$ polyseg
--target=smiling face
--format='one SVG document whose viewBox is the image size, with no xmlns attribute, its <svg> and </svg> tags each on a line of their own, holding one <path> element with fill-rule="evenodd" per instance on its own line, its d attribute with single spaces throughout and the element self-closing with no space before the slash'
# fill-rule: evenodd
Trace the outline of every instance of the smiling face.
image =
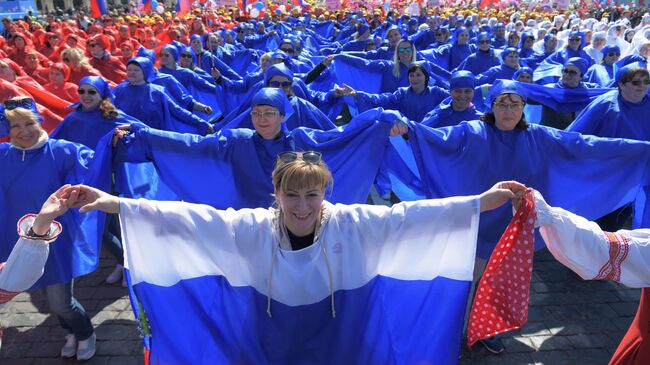
<svg viewBox="0 0 650 365">
<path fill-rule="evenodd" d="M 397 43 L 401 40 L 401 35 L 398 29 L 393 29 L 388 32 L 388 39 L 392 47 L 395 47 Z"/>
<path fill-rule="evenodd" d="M 41 126 L 33 115 L 29 116 L 21 112 L 20 115 L 10 113 L 14 117 L 8 117 L 10 129 L 10 138 L 12 143 L 22 148 L 27 148 L 31 147 L 37 143 L 40 136 L 44 131 Z"/>
<path fill-rule="evenodd" d="M 459 33 L 457 37 L 457 44 L 460 45 L 466 45 L 469 39 L 469 33 L 465 31 L 463 31 Z"/>
<path fill-rule="evenodd" d="M 202 52 L 203 51 L 203 47 L 200 39 L 197 38 L 190 41 L 190 45 L 194 51 L 194 52 L 198 54 Z"/>
<path fill-rule="evenodd" d="M 78 92 L 79 96 L 79 100 L 81 104 L 84 111 L 89 111 L 94 110 L 98 108 L 101 102 L 101 97 L 97 89 L 90 85 L 85 84 L 78 87 Z"/>
<path fill-rule="evenodd" d="M 566 86 L 570 88 L 574 88 L 578 86 L 581 80 L 582 76 L 580 70 L 575 66 L 571 64 L 564 65 L 562 72 L 562 76 L 561 80 Z"/>
<path fill-rule="evenodd" d="M 257 133 L 264 139 L 270 140 L 275 138 L 280 133 L 281 125 L 284 120 L 284 116 L 280 113 L 278 109 L 269 105 L 256 105 L 252 108 L 251 115 L 251 119 Z"/>
<path fill-rule="evenodd" d="M 417 69 L 408 74 L 409 83 L 412 88 L 418 92 L 422 90 L 426 87 L 426 77 L 423 72 L 419 69 Z"/>
<path fill-rule="evenodd" d="M 470 105 L 473 99 L 474 95 L 474 88 L 457 88 L 451 90 L 452 108 L 456 111 L 463 111 L 467 109 Z"/>
<path fill-rule="evenodd" d="M 171 67 L 175 64 L 175 60 L 174 59 L 169 51 L 162 49 L 159 54 L 159 61 L 161 65 L 167 67 Z"/>
<path fill-rule="evenodd" d="M 410 65 L 413 58 L 413 48 L 410 42 L 400 42 L 396 50 L 398 53 L 398 58 L 399 62 L 406 65 Z"/>
<path fill-rule="evenodd" d="M 324 198 L 324 188 L 318 187 L 302 188 L 290 189 L 276 193 L 276 198 L 279 206 L 283 214 L 284 222 L 288 230 L 298 236 L 307 236 L 315 231 L 316 225 L 321 216 L 321 209 Z"/>
<path fill-rule="evenodd" d="M 518 68 L 519 66 L 519 54 L 515 52 L 510 53 L 504 57 L 504 64 L 512 68 Z"/>
<path fill-rule="evenodd" d="M 134 63 L 130 63 L 127 67 L 127 80 L 133 85 L 141 85 L 145 83 L 144 74 L 142 68 L 138 65 Z"/>
</svg>

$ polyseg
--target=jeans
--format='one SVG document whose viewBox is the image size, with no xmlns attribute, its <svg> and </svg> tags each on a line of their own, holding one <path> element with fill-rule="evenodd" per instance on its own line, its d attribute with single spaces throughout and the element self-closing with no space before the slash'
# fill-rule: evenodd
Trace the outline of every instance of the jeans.
<svg viewBox="0 0 650 365">
<path fill-rule="evenodd" d="M 62 327 L 70 333 L 74 334 L 79 341 L 88 339 L 93 334 L 94 330 L 90 319 L 82 305 L 72 296 L 73 292 L 73 281 L 68 283 L 51 285 L 44 288 L 45 295 L 51 312 L 57 316 Z"/>
<path fill-rule="evenodd" d="M 103 246 L 115 257 L 118 263 L 123 266 L 124 262 L 123 252 L 123 248 L 121 242 L 121 232 L 119 222 L 117 218 L 117 214 L 106 214 L 106 221 L 102 241 Z"/>
</svg>

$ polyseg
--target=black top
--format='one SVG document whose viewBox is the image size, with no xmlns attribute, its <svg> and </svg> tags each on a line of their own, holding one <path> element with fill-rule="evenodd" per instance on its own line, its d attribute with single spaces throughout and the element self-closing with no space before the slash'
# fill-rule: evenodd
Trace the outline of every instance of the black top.
<svg viewBox="0 0 650 365">
<path fill-rule="evenodd" d="M 291 231 L 287 229 L 288 236 L 291 244 L 292 250 L 299 250 L 307 247 L 314 243 L 314 239 L 315 234 L 313 231 L 311 234 L 304 236 L 298 236 L 294 235 Z"/>
</svg>

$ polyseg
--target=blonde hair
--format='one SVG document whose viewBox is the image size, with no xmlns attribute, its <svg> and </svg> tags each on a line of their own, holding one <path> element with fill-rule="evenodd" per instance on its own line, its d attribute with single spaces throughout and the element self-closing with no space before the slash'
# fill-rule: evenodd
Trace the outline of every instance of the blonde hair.
<svg viewBox="0 0 650 365">
<path fill-rule="evenodd" d="M 40 130 L 43 130 L 42 126 L 40 122 L 39 118 L 32 110 L 19 107 L 14 109 L 5 109 L 5 115 L 7 119 L 10 123 L 17 120 L 22 119 L 28 119 L 32 121 L 37 125 Z M 8 100 L 20 100 L 26 97 L 15 97 Z"/>
<path fill-rule="evenodd" d="M 274 189 L 276 194 L 280 192 L 286 192 L 290 190 L 297 190 L 307 188 L 331 189 L 333 185 L 333 177 L 326 164 L 321 160 L 317 162 L 307 162 L 300 156 L 294 160 L 289 162 L 283 162 L 278 158 L 277 162 L 272 174 L 272 178 Z"/>
<path fill-rule="evenodd" d="M 78 62 L 78 67 L 81 68 L 85 68 L 90 67 L 88 60 L 85 56 L 82 51 L 76 48 L 68 48 L 61 52 L 61 58 L 63 58 L 67 56 L 72 62 L 73 60 Z M 70 68 L 72 69 L 71 65 Z"/>
<path fill-rule="evenodd" d="M 395 47 L 393 63 L 394 63 L 393 68 L 393 76 L 399 79 L 401 75 L 400 71 L 399 48 L 404 43 L 409 43 L 412 49 L 411 53 L 412 57 L 409 65 L 416 62 L 416 50 L 415 46 L 410 41 L 402 39 L 397 44 Z"/>
</svg>

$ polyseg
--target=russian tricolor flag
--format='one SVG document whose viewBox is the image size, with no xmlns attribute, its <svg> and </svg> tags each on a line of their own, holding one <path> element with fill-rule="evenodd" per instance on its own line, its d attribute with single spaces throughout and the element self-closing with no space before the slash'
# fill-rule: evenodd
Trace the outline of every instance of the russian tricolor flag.
<svg viewBox="0 0 650 365">
<path fill-rule="evenodd" d="M 98 18 L 104 15 L 108 12 L 107 9 L 106 4 L 104 0 L 90 0 L 90 2 L 91 14 L 93 18 Z"/>
<path fill-rule="evenodd" d="M 389 207 L 381 206 L 324 204 L 322 226 L 316 242 L 305 249 L 294 251 L 288 249 L 274 209 L 217 210 L 206 205 L 121 199 L 120 210 L 126 263 L 135 292 L 147 315 L 152 332 L 150 364 L 457 364 L 464 316 L 473 270 L 479 219 L 479 200 L 470 197 L 406 202 Z"/>
<path fill-rule="evenodd" d="M 176 7 L 176 16 L 181 17 L 183 17 L 189 13 L 191 6 L 191 0 L 178 0 Z"/>
<path fill-rule="evenodd" d="M 150 12 L 151 10 L 151 0 L 141 0 L 138 7 L 140 12 L 145 13 Z"/>
</svg>

